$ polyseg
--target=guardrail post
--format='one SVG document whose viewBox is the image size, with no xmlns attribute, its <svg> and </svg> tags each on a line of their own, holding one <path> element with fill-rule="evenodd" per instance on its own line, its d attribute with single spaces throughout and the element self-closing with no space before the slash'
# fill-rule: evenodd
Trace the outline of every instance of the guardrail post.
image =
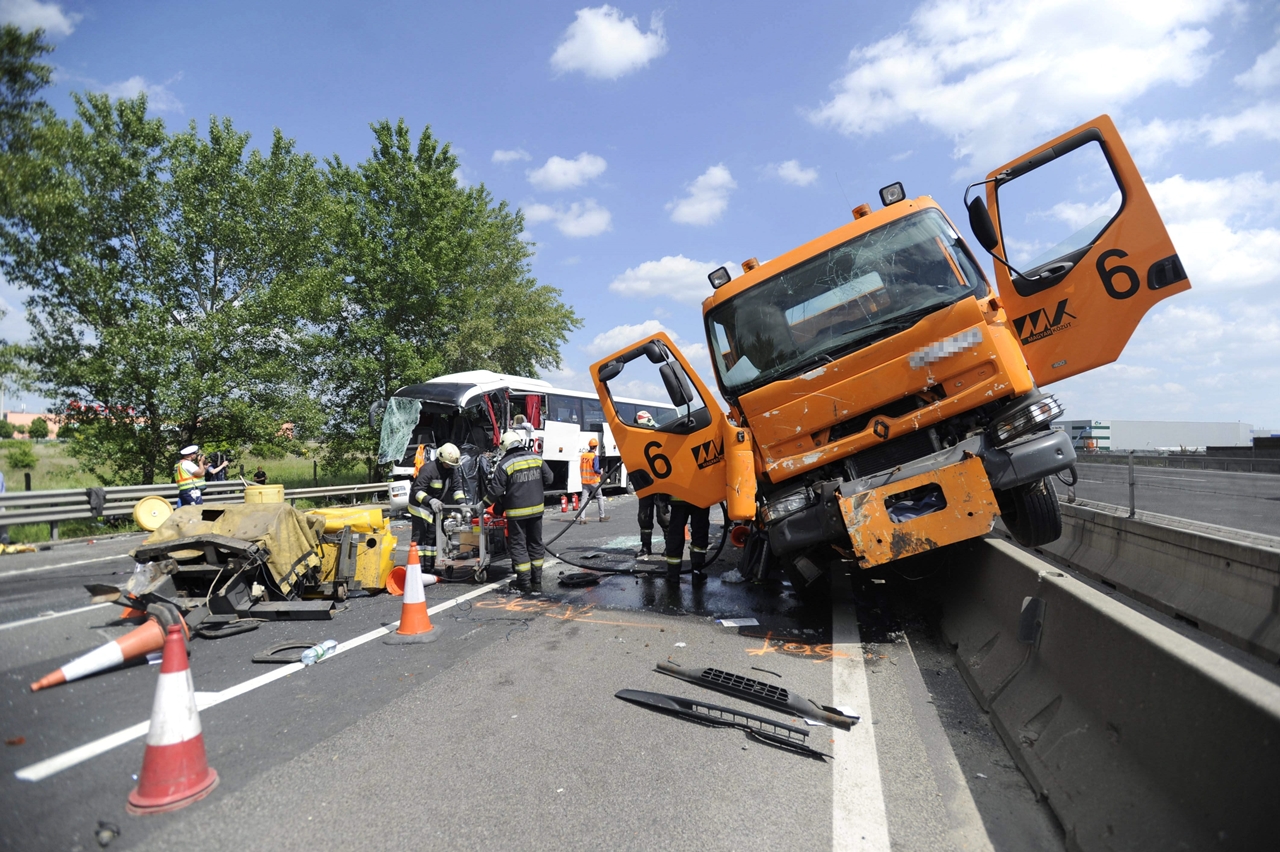
<svg viewBox="0 0 1280 852">
<path fill-rule="evenodd" d="M 313 459 L 313 485 L 318 488 L 318 461 Z"/>
<path fill-rule="evenodd" d="M 30 471 L 24 472 L 25 490 L 30 492 L 32 489 L 32 477 Z"/>
<path fill-rule="evenodd" d="M 1134 518 L 1136 514 L 1135 492 L 1136 482 L 1134 466 L 1134 451 L 1130 450 L 1128 456 L 1128 474 L 1129 496 L 1129 518 Z"/>
<path fill-rule="evenodd" d="M 50 540 L 55 541 L 59 540 L 59 524 L 56 520 L 50 523 Z"/>
</svg>

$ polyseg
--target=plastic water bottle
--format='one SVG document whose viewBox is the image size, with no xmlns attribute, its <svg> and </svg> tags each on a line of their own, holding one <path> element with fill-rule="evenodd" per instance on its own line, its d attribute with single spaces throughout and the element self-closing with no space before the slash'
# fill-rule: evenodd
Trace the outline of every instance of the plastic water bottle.
<svg viewBox="0 0 1280 852">
<path fill-rule="evenodd" d="M 322 643 L 307 649 L 302 654 L 300 660 L 304 666 L 308 666 L 330 656 L 335 652 L 338 643 L 334 640 L 326 640 Z"/>
</svg>

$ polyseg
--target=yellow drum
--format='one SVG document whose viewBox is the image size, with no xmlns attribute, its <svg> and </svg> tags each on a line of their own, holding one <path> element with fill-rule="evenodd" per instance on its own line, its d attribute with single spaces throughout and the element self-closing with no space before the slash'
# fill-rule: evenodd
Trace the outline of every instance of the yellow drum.
<svg viewBox="0 0 1280 852">
<path fill-rule="evenodd" d="M 165 498 L 153 495 L 145 497 L 136 503 L 133 510 L 133 517 L 137 525 L 142 529 L 149 532 L 154 531 L 174 512 L 172 504 Z"/>
</svg>

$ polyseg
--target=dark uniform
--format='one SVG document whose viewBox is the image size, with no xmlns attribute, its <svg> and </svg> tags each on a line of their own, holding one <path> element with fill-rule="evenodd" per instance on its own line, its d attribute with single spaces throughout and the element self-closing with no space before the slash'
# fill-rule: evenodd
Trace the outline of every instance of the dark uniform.
<svg viewBox="0 0 1280 852">
<path fill-rule="evenodd" d="M 670 519 L 666 528 L 665 547 L 668 581 L 678 582 L 683 559 L 685 524 L 690 524 L 690 560 L 693 584 L 698 585 L 707 581 L 704 572 L 709 535 L 709 507 L 701 508 L 671 496 L 670 501 Z"/>
<path fill-rule="evenodd" d="M 433 572 L 436 553 L 435 516 L 429 501 L 433 499 L 456 504 L 464 501 L 465 496 L 454 474 L 456 469 L 446 466 L 437 458 L 425 463 L 411 485 L 408 509 L 411 516 L 412 541 L 419 545 L 423 571 Z"/>
<path fill-rule="evenodd" d="M 509 450 L 498 463 L 491 479 L 486 501 L 505 511 L 508 545 L 516 578 L 511 587 L 520 592 L 541 591 L 542 569 L 544 561 L 544 547 L 542 541 L 542 524 L 545 501 L 544 491 L 552 482 L 552 472 L 539 456 L 519 445 Z"/>
<path fill-rule="evenodd" d="M 641 536 L 641 547 L 635 556 L 639 557 L 652 555 L 652 540 L 656 513 L 658 524 L 664 528 L 664 534 L 667 525 L 663 523 L 662 517 L 669 512 L 667 495 L 658 493 L 638 498 L 638 511 L 637 518 Z"/>
</svg>

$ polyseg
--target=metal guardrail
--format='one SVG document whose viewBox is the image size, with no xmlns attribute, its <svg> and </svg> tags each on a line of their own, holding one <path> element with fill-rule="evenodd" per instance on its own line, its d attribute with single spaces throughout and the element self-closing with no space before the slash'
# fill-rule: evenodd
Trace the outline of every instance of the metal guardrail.
<svg viewBox="0 0 1280 852">
<path fill-rule="evenodd" d="M 1188 470 L 1194 470 L 1280 474 L 1280 459 L 1195 455 L 1147 455 L 1135 454 L 1133 460 L 1135 466 Z M 1098 453 L 1078 452 L 1078 464 L 1129 465 L 1129 456 L 1128 452 L 1115 451 L 1108 453 Z"/>
<path fill-rule="evenodd" d="M 136 503 L 147 496 L 158 496 L 176 503 L 177 487 L 173 484 L 13 492 L 0 494 L 0 527 L 34 523 L 49 523 L 51 540 L 58 540 L 59 525 L 62 521 L 131 516 Z M 284 490 L 284 499 L 292 503 L 299 499 L 369 495 L 388 492 L 388 482 L 350 485 L 289 489 Z M 240 482 L 208 483 L 202 492 L 205 504 L 242 502 L 246 484 Z M 101 511 L 93 512 L 94 492 L 100 492 Z"/>
</svg>

